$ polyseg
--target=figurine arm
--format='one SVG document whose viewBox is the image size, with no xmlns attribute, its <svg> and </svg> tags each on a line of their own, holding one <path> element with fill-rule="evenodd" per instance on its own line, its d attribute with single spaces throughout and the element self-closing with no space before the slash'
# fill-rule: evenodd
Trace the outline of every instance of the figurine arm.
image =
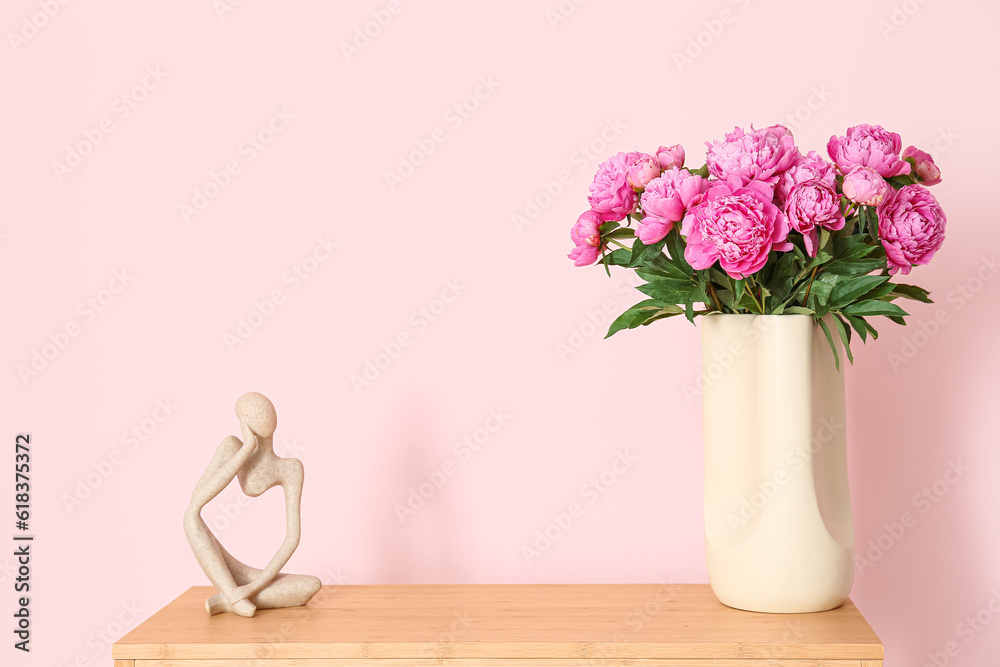
<svg viewBox="0 0 1000 667">
<path fill-rule="evenodd" d="M 304 476 L 304 470 L 301 462 L 294 460 L 294 464 L 290 466 L 290 472 L 284 482 L 286 510 L 286 521 L 287 527 L 285 540 L 275 555 L 264 570 L 252 582 L 236 589 L 231 597 L 230 601 L 234 604 L 241 599 L 249 598 L 256 594 L 270 584 L 287 562 L 299 544 L 300 536 L 300 511 L 301 495 Z"/>
<path fill-rule="evenodd" d="M 244 440 L 236 454 L 227 460 L 221 461 L 217 460 L 218 456 L 211 462 L 195 487 L 191 499 L 190 509 L 198 512 L 221 492 L 236 476 L 239 470 L 246 462 L 257 446 L 256 437 L 245 424 L 243 430 Z M 239 442 L 234 436 L 230 436 L 234 441 Z"/>
</svg>

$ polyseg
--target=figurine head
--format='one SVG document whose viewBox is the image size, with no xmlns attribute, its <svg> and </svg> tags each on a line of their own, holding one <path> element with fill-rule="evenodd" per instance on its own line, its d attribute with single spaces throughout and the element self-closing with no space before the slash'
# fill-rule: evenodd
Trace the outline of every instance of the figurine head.
<svg viewBox="0 0 1000 667">
<path fill-rule="evenodd" d="M 235 406 L 235 411 L 240 422 L 246 424 L 254 434 L 263 437 L 270 437 L 276 429 L 277 421 L 275 408 L 268 398 L 258 392 L 248 392 L 239 397 Z"/>
</svg>

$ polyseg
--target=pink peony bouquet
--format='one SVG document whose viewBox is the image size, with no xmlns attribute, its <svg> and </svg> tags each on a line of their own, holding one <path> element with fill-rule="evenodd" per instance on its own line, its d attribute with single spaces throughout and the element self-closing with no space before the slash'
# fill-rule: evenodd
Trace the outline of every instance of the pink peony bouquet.
<svg viewBox="0 0 1000 667">
<path fill-rule="evenodd" d="M 930 303 L 927 290 L 891 280 L 929 262 L 943 242 L 946 216 L 928 187 L 941 181 L 941 172 L 930 155 L 912 146 L 903 150 L 900 136 L 877 125 L 862 124 L 828 140 L 826 157 L 815 151 L 802 154 L 788 129 L 780 125 L 747 130 L 737 127 L 722 140 L 707 142 L 706 163 L 697 171 L 685 167 L 685 151 L 680 145 L 662 146 L 654 153 L 618 153 L 601 164 L 589 190 L 590 209 L 581 215 L 570 232 L 574 247 L 569 256 L 577 266 L 601 263 L 610 274 L 610 266 L 633 268 L 646 283 L 637 288 L 649 298 L 628 309 L 611 325 L 608 335 L 682 313 L 690 320 L 705 313 L 810 314 L 817 320 L 837 354 L 831 327 L 837 332 L 849 359 L 852 330 L 864 340 L 879 335 L 867 318 L 883 315 L 902 325 L 907 314 L 894 300 L 904 298 Z"/>
</svg>

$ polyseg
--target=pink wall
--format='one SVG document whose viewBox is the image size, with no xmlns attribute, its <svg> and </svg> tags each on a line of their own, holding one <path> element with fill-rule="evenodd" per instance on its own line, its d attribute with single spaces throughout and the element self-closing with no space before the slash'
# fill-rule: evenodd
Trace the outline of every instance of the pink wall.
<svg viewBox="0 0 1000 667">
<path fill-rule="evenodd" d="M 985 1 L 848 0 L 835 5 L 786 1 L 639 2 L 248 2 L 213 0 L 161 3 L 10 0 L 2 5 L 0 257 L 4 320 L 3 439 L 28 430 L 34 441 L 34 650 L 24 665 L 111 665 L 108 643 L 192 584 L 206 583 L 180 530 L 188 495 L 219 440 L 238 429 L 231 405 L 244 390 L 264 391 L 277 405 L 279 450 L 296 452 L 306 465 L 303 541 L 288 569 L 347 582 L 705 582 L 701 521 L 700 405 L 683 394 L 698 375 L 699 331 L 679 320 L 602 341 L 591 322 L 639 299 L 624 278 L 571 268 L 568 227 L 581 210 L 596 162 L 612 152 L 682 142 L 699 165 L 703 142 L 739 125 L 787 123 L 803 147 L 821 149 L 830 135 L 858 122 L 882 123 L 934 154 L 946 175 L 935 191 L 951 218 L 947 242 L 934 263 L 911 276 L 937 296 L 936 305 L 915 305 L 909 328 L 886 324 L 879 342 L 860 349 L 849 373 L 850 467 L 858 545 L 865 556 L 871 541 L 889 548 L 858 572 L 853 597 L 886 643 L 887 666 L 921 665 L 952 647 L 948 665 L 983 666 L 1000 656 L 1000 595 L 996 426 L 997 227 L 991 159 L 1000 149 L 995 124 L 998 4 Z M 280 497 L 240 506 L 230 488 L 208 514 L 225 543 L 254 563 L 268 558 L 282 535 Z M 584 513 L 547 550 L 528 560 L 521 548 L 573 501 Z M 449 461 L 456 472 L 404 523 L 393 507 Z M 602 494 L 587 484 L 620 454 L 634 460 Z M 354 54 L 343 51 L 374 14 L 392 20 Z M 434 151 L 390 187 L 385 176 L 420 146 Z M 13 606 L 10 556 L 0 556 L 3 609 Z M 36 349 L 54 356 L 36 377 L 19 376 Z M 369 361 L 383 366 L 368 386 L 351 386 Z M 226 343 L 247 317 L 256 324 L 245 341 Z M 960 461 L 965 472 L 923 498 Z M 454 444 L 468 436 L 483 441 L 478 451 Z M 914 517 L 901 533 L 892 527 L 906 511 Z M 79 144 L 84 155 L 57 169 Z M 91 494 L 68 509 L 67 496 Z"/>
</svg>

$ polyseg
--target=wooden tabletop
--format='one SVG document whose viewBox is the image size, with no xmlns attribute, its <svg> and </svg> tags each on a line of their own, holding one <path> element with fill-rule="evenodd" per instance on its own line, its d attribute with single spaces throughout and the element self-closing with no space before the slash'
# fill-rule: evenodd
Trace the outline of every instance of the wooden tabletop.
<svg viewBox="0 0 1000 667">
<path fill-rule="evenodd" d="M 467 664 L 488 665 L 490 659 L 541 661 L 546 665 L 580 664 L 581 658 L 596 664 L 620 664 L 623 659 L 687 659 L 794 658 L 821 660 L 882 660 L 883 645 L 850 600 L 836 610 L 813 614 L 763 614 L 730 609 L 717 601 L 708 585 L 689 584 L 599 585 L 445 585 L 327 586 L 305 607 L 259 611 L 251 620 L 227 614 L 209 617 L 203 603 L 214 591 L 211 587 L 193 587 L 113 645 L 114 659 L 186 660 L 190 659 L 333 658 L 361 660 L 392 659 L 471 659 Z"/>
</svg>

